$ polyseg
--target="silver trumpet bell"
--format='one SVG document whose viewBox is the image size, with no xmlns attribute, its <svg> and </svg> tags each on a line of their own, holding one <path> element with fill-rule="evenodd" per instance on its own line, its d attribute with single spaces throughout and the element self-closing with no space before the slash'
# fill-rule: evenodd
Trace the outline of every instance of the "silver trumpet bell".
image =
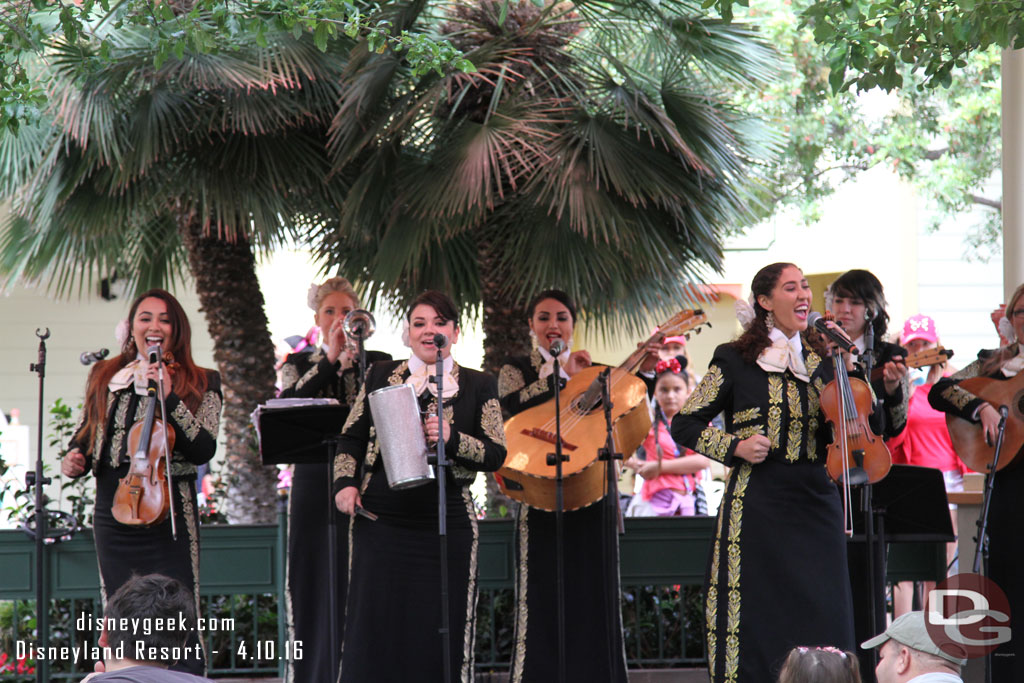
<svg viewBox="0 0 1024 683">
<path fill-rule="evenodd" d="M 347 338 L 352 339 L 360 339 L 364 340 L 370 337 L 375 331 L 375 319 L 371 313 L 362 309 L 357 309 L 349 312 L 345 317 L 343 323 L 343 328 Z"/>
</svg>

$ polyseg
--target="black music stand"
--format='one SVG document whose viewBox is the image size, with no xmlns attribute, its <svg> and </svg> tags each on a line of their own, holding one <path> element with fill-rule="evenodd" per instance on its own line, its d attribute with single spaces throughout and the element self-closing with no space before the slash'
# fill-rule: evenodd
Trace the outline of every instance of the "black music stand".
<svg viewBox="0 0 1024 683">
<path fill-rule="evenodd" d="M 340 434 L 347 414 L 347 409 L 334 399 L 275 399 L 266 406 L 261 406 L 255 416 L 261 458 L 264 465 L 289 464 L 322 464 L 328 471 L 327 505 L 328 510 L 327 542 L 329 625 L 329 642 L 340 646 L 336 606 L 337 601 L 337 551 L 336 542 L 337 512 L 335 508 L 333 488 L 333 463 L 336 453 L 336 437 Z M 337 680 L 339 662 L 337 657 L 331 656 L 331 680 Z"/>
<path fill-rule="evenodd" d="M 894 464 L 886 477 L 872 486 L 871 507 L 875 530 L 873 542 L 875 552 L 874 575 L 874 595 L 869 596 L 873 606 L 867 624 L 860 623 L 856 635 L 857 643 L 870 638 L 885 630 L 886 543 L 931 542 L 947 543 L 955 541 L 942 472 L 934 468 Z M 853 496 L 853 535 L 849 541 L 863 545 L 866 541 L 865 526 L 865 513 L 862 496 Z M 875 650 L 860 650 L 858 654 L 865 682 L 874 681 Z M 865 553 L 872 552 L 872 548 L 864 548 Z"/>
</svg>

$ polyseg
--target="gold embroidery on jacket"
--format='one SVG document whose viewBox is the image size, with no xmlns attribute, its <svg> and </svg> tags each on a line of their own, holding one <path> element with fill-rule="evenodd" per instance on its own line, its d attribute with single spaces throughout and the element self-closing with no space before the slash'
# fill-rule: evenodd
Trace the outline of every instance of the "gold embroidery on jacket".
<svg viewBox="0 0 1024 683">
<path fill-rule="evenodd" d="M 752 425 L 746 425 L 734 430 L 734 435 L 739 439 L 745 439 L 756 434 L 764 434 L 764 425 L 754 424 Z"/>
<path fill-rule="evenodd" d="M 510 364 L 502 365 L 498 380 L 499 396 L 504 397 L 525 387 L 525 379 L 520 369 L 515 366 Z"/>
<path fill-rule="evenodd" d="M 789 412 L 789 423 L 787 439 L 787 450 L 786 457 L 787 461 L 794 462 L 799 459 L 802 433 L 802 412 L 801 399 L 796 382 L 786 380 L 786 389 Z"/>
<path fill-rule="evenodd" d="M 735 412 L 733 418 L 733 424 L 740 424 L 746 422 L 750 422 L 759 419 L 761 416 L 761 410 L 759 406 L 756 406 Z"/>
<path fill-rule="evenodd" d="M 751 465 L 745 462 L 740 467 L 730 508 L 729 533 L 727 552 L 728 558 L 728 604 L 726 636 L 725 681 L 736 681 L 738 673 L 738 662 L 740 645 L 739 638 L 741 607 L 740 581 L 741 577 L 741 552 L 740 543 L 743 508 L 743 500 L 750 476 Z"/>
<path fill-rule="evenodd" d="M 724 382 L 724 378 L 721 368 L 717 365 L 711 365 L 702 380 L 690 396 L 680 412 L 685 415 L 692 414 L 711 405 L 717 398 Z"/>
<path fill-rule="evenodd" d="M 962 410 L 975 398 L 972 394 L 956 385 L 953 385 L 946 388 L 940 395 L 951 403 L 955 407 Z"/>
<path fill-rule="evenodd" d="M 709 426 L 702 431 L 695 446 L 696 451 L 721 462 L 726 458 L 733 439 L 732 435 L 713 427 Z"/>
<path fill-rule="evenodd" d="M 485 402 L 482 408 L 481 419 L 481 428 L 484 434 L 493 442 L 500 445 L 506 445 L 506 436 L 504 430 L 500 403 L 497 399 L 491 398 Z"/>
<path fill-rule="evenodd" d="M 775 373 L 768 373 L 769 392 L 768 435 L 771 450 L 780 448 L 781 418 L 782 414 L 781 407 L 783 400 L 783 383 L 781 374 Z"/>
</svg>

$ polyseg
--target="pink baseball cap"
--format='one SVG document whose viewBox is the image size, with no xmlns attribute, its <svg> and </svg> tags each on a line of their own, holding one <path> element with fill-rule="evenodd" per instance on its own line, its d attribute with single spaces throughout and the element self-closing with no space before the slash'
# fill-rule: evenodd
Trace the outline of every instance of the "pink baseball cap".
<svg viewBox="0 0 1024 683">
<path fill-rule="evenodd" d="M 916 339 L 922 339 L 931 343 L 937 343 L 938 339 L 937 332 L 934 320 L 929 316 L 918 314 L 907 319 L 904 325 L 900 338 L 900 344 L 905 344 Z"/>
<path fill-rule="evenodd" d="M 672 336 L 664 338 L 662 342 L 665 345 L 673 343 L 677 343 L 681 345 L 685 346 L 687 342 L 686 337 L 681 335 L 679 336 Z"/>
</svg>

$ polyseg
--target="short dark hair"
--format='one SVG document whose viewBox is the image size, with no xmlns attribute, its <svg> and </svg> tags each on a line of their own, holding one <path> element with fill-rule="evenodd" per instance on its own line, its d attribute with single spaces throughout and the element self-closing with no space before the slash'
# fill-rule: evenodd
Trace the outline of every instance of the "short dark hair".
<svg viewBox="0 0 1024 683">
<path fill-rule="evenodd" d="M 573 324 L 575 325 L 577 318 L 577 310 L 575 304 L 568 294 L 561 290 L 557 289 L 548 289 L 539 293 L 531 300 L 527 310 L 529 319 L 532 319 L 536 308 L 542 301 L 549 299 L 553 299 L 561 303 L 569 310 Z"/>
<path fill-rule="evenodd" d="M 883 285 L 877 277 L 869 271 L 861 269 L 852 269 L 843 274 L 827 288 L 831 298 L 838 297 L 860 299 L 865 304 L 867 311 L 871 316 L 871 323 L 876 341 L 882 341 L 882 337 L 886 334 L 889 316 L 886 310 L 886 304 Z"/>
<path fill-rule="evenodd" d="M 114 593 L 105 606 L 103 622 L 107 633 L 108 646 L 113 650 L 124 644 L 124 652 L 136 652 L 135 642 L 142 640 L 145 646 L 144 650 L 160 653 L 183 646 L 189 634 L 196 626 L 195 596 L 181 581 L 159 574 L 134 575 Z M 159 619 L 159 628 L 135 629 L 130 620 L 148 618 L 153 624 Z M 185 630 L 178 628 L 180 622 L 184 622 Z"/>
<path fill-rule="evenodd" d="M 427 305 L 433 308 L 437 314 L 439 316 L 446 321 L 453 321 L 456 328 L 461 328 L 460 322 L 459 311 L 453 300 L 445 293 L 435 290 L 427 290 L 417 296 L 409 306 L 406 317 L 407 321 L 411 323 L 411 315 L 415 308 L 420 305 Z"/>
</svg>

